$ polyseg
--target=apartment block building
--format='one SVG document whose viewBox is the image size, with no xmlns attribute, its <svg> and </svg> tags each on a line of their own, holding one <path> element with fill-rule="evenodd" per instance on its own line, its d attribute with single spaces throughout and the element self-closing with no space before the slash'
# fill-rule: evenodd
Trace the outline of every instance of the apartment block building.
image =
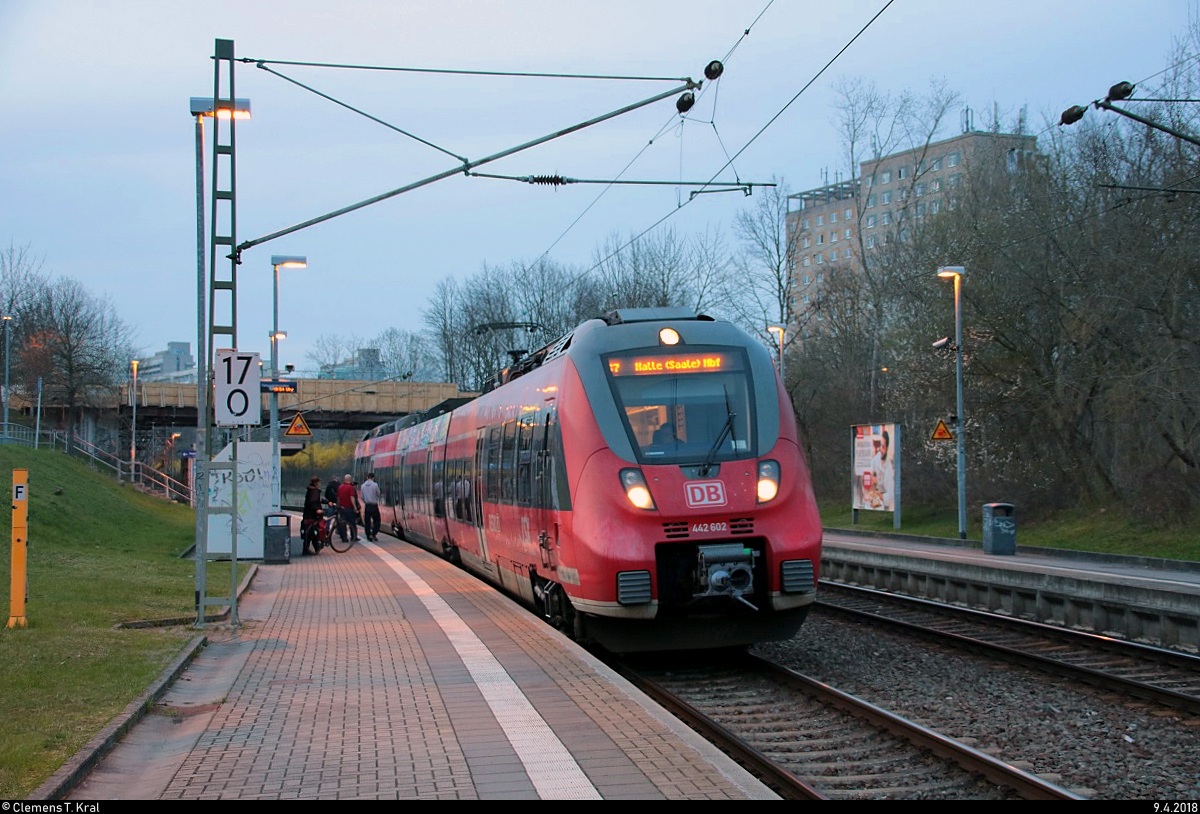
<svg viewBox="0 0 1200 814">
<path fill-rule="evenodd" d="M 167 348 L 152 355 L 139 360 L 139 378 L 143 381 L 167 381 L 181 383 L 194 383 L 196 379 L 196 363 L 191 353 L 189 342 L 167 342 Z"/>
<path fill-rule="evenodd" d="M 786 226 L 788 239 L 794 243 L 793 312 L 800 315 L 809 309 L 831 274 L 860 272 L 872 254 L 895 240 L 907 241 L 911 229 L 925 219 L 956 208 L 973 169 L 1019 172 L 1036 154 L 1036 138 L 1026 135 L 971 131 L 951 138 L 859 163 L 859 177 L 790 195 Z"/>
</svg>

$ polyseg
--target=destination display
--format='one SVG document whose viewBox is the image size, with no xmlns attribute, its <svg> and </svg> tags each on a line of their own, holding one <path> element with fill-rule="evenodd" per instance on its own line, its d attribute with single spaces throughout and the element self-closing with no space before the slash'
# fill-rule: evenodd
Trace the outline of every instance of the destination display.
<svg viewBox="0 0 1200 814">
<path fill-rule="evenodd" d="M 609 357 L 607 361 L 610 373 L 615 377 L 649 375 L 673 375 L 697 373 L 716 373 L 742 369 L 740 354 L 721 352 L 697 352 L 695 353 L 647 354 Z"/>
</svg>

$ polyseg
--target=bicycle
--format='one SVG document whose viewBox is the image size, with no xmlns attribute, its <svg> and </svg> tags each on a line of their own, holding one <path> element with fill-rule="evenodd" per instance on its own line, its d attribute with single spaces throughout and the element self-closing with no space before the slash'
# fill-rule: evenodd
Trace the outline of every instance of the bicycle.
<svg viewBox="0 0 1200 814">
<path fill-rule="evenodd" d="M 316 519 L 302 521 L 302 536 L 305 553 L 310 549 L 315 553 L 319 553 L 322 548 L 332 547 L 332 541 L 335 535 L 335 524 L 338 519 L 336 509 L 330 506 L 324 506 Z"/>
<path fill-rule="evenodd" d="M 330 506 L 327 512 L 332 512 L 332 521 L 326 524 L 329 530 L 327 545 L 334 551 L 338 553 L 344 553 L 348 551 L 354 546 L 355 538 L 350 535 L 340 511 L 336 506 Z"/>
</svg>

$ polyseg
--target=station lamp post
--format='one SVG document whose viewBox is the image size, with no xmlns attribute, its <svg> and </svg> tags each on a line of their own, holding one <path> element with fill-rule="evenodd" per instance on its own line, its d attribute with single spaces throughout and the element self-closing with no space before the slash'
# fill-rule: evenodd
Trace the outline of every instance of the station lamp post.
<svg viewBox="0 0 1200 814">
<path fill-rule="evenodd" d="M 137 424 L 137 384 L 139 360 L 135 359 L 131 361 L 132 373 L 131 401 L 132 405 L 131 438 L 130 467 L 130 482 L 136 481 L 136 464 L 137 444 L 136 440 Z"/>
<path fill-rule="evenodd" d="M 243 120 L 251 118 L 250 101 L 244 98 L 217 101 L 210 97 L 190 97 L 189 110 L 195 122 L 196 188 L 197 282 L 198 339 L 196 356 L 197 362 L 198 433 L 197 449 L 200 454 L 207 429 L 208 388 L 204 385 L 208 379 L 208 360 L 206 306 L 207 295 L 206 248 L 206 221 L 204 209 L 204 118 L 214 118 Z"/>
<path fill-rule="evenodd" d="M 192 491 L 192 501 L 195 508 L 197 625 L 203 625 L 205 618 L 203 602 L 206 590 L 208 507 L 208 476 L 211 459 L 209 434 L 210 352 L 208 347 L 207 302 L 206 237 L 204 161 L 204 118 L 243 119 L 251 118 L 250 100 L 242 98 L 218 100 L 211 97 L 190 97 L 189 111 L 195 122 L 196 223 L 197 269 L 197 342 L 196 361 L 197 423 Z"/>
<path fill-rule="evenodd" d="M 961 266 L 946 266 L 938 268 L 937 277 L 954 280 L 955 339 L 956 367 L 956 410 L 955 429 L 957 450 L 958 522 L 960 539 L 966 539 L 965 440 L 965 421 L 963 399 L 963 349 L 961 303 L 961 282 L 966 269 Z"/>
<path fill-rule="evenodd" d="M 3 418 L 4 426 L 3 435 L 6 440 L 9 436 L 10 432 L 9 427 L 9 405 L 10 401 L 9 382 L 9 360 L 10 356 L 9 351 L 10 323 L 13 318 L 11 315 L 5 315 L 1 317 L 4 324 L 4 362 L 5 366 L 4 381 L 3 404 Z"/>
<path fill-rule="evenodd" d="M 280 331 L 278 322 L 279 300 L 279 268 L 307 268 L 306 256 L 273 255 L 270 260 L 273 267 L 273 319 L 271 337 L 271 378 L 273 383 L 270 394 L 270 436 L 272 447 L 272 461 L 274 480 L 273 504 L 276 511 L 280 510 L 281 500 L 281 471 L 279 449 L 279 433 L 278 394 L 275 384 L 279 378 L 278 359 L 278 340 L 286 337 L 286 333 Z"/>
<path fill-rule="evenodd" d="M 781 381 L 784 377 L 784 350 L 785 330 L 782 326 L 771 325 L 766 329 L 771 333 L 776 335 L 778 340 L 778 368 Z"/>
</svg>

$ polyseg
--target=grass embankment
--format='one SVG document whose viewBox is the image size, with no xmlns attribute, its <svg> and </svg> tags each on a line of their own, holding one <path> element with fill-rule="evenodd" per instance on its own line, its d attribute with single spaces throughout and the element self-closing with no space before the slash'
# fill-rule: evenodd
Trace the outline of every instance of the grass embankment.
<svg viewBox="0 0 1200 814">
<path fill-rule="evenodd" d="M 194 514 L 190 507 L 153 497 L 118 482 L 110 472 L 95 471 L 57 451 L 34 450 L 20 445 L 0 445 L 0 488 L 11 491 L 13 469 L 29 470 L 26 627 L 0 628 L 0 799 L 20 799 L 32 792 L 154 682 L 199 631 L 191 624 L 127 628 L 118 625 L 139 620 L 195 620 L 195 563 L 186 554 L 195 541 Z M 11 503 L 0 503 L 3 542 L 0 572 L 5 622 L 13 621 Z M 209 564 L 209 595 L 224 594 L 232 579 L 229 562 Z"/>
</svg>

